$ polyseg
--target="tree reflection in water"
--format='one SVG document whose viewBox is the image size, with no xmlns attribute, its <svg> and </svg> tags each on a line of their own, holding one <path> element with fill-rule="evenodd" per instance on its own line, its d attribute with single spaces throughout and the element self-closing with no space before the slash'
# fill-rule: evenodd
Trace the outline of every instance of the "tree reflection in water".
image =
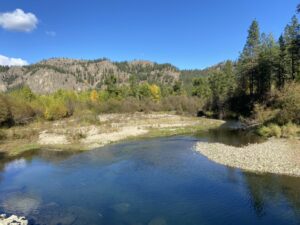
<svg viewBox="0 0 300 225">
<path fill-rule="evenodd" d="M 270 201 L 275 202 L 283 197 L 292 208 L 295 214 L 295 216 L 300 218 L 300 178 L 295 177 L 283 176 L 271 174 L 256 174 L 247 172 L 243 172 L 245 183 L 249 191 L 249 200 L 251 205 L 259 218 L 266 214 L 266 206 Z"/>
</svg>

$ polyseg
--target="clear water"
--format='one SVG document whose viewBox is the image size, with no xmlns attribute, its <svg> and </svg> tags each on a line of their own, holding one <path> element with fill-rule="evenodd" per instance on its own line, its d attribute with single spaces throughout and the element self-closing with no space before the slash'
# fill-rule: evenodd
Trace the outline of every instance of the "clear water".
<svg viewBox="0 0 300 225">
<path fill-rule="evenodd" d="M 210 134 L 201 134 L 197 137 L 184 136 L 129 142 L 108 146 L 97 150 L 76 154 L 57 152 L 42 151 L 10 161 L 3 159 L 0 163 L 0 212 L 11 214 L 25 215 L 33 224 L 59 224 L 90 225 L 94 224 L 113 225 L 217 225 L 262 224 L 269 225 L 300 224 L 300 178 L 272 175 L 257 175 L 215 164 L 193 150 L 193 146 L 200 140 L 219 140 L 215 133 Z M 237 145 L 242 143 L 235 140 L 222 139 Z"/>
</svg>

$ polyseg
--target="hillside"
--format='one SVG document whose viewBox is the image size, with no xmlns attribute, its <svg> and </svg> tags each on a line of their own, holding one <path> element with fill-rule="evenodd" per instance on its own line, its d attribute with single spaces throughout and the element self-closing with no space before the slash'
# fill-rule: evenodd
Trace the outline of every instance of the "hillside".
<svg viewBox="0 0 300 225">
<path fill-rule="evenodd" d="M 171 84 L 180 78 L 180 71 L 175 67 L 170 64 L 159 64 L 147 61 L 113 62 L 107 59 L 91 60 L 80 60 L 60 58 L 54 58 L 52 59 L 44 60 L 38 63 L 27 66 L 19 67 L 0 67 L 0 91 L 5 91 L 26 85 L 30 87 L 35 93 L 51 93 L 59 89 L 74 90 L 79 91 L 98 88 L 97 89 L 105 88 L 105 80 L 113 75 L 117 80 L 118 84 L 126 85 L 129 83 L 130 77 L 134 77 L 139 82 L 145 81 L 158 83 L 161 84 Z"/>
</svg>

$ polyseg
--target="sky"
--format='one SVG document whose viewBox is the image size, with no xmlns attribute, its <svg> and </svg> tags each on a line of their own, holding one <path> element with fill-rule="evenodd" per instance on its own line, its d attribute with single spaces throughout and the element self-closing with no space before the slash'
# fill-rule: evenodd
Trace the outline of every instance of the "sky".
<svg viewBox="0 0 300 225">
<path fill-rule="evenodd" d="M 35 63 L 43 59 L 58 57 L 85 59 L 108 58 L 114 61 L 135 60 L 141 59 L 154 61 L 160 63 L 170 63 L 181 69 L 199 69 L 207 67 L 228 59 L 236 60 L 244 45 L 249 26 L 254 19 L 258 20 L 262 32 L 271 33 L 277 38 L 295 13 L 298 0 L 178 0 L 27 0 L 0 0 L 0 64 L 13 65 L 19 65 Z"/>
</svg>

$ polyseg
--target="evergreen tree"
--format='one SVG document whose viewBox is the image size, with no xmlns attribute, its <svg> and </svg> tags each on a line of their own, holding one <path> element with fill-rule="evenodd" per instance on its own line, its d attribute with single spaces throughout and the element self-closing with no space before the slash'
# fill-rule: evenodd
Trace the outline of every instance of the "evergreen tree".
<svg viewBox="0 0 300 225">
<path fill-rule="evenodd" d="M 284 38 L 286 43 L 287 51 L 288 55 L 286 63 L 287 63 L 288 72 L 290 76 L 288 77 L 292 80 L 294 80 L 300 76 L 300 26 L 298 20 L 296 16 L 293 16 L 290 24 L 286 26 L 284 34 Z"/>
<path fill-rule="evenodd" d="M 194 78 L 193 81 L 192 95 L 195 96 L 201 97 L 202 98 L 209 98 L 211 95 L 211 91 L 209 85 L 208 79 L 206 78 L 200 77 L 202 78 Z"/>
<path fill-rule="evenodd" d="M 235 91 L 237 86 L 235 73 L 234 68 L 233 62 L 229 60 L 225 63 L 223 71 L 225 74 L 227 80 L 228 86 L 228 95 L 231 96 L 233 95 Z"/>
<path fill-rule="evenodd" d="M 180 81 L 175 81 L 174 85 L 172 86 L 173 92 L 175 95 L 181 95 L 183 91 L 182 88 L 182 82 Z"/>
<path fill-rule="evenodd" d="M 105 84 L 107 88 L 107 92 L 108 92 L 110 96 L 116 96 L 118 95 L 117 80 L 117 79 L 115 75 L 110 75 L 105 78 Z"/>
<path fill-rule="evenodd" d="M 256 95 L 258 99 L 263 99 L 267 96 L 265 95 L 270 92 L 272 83 L 272 79 L 274 74 L 276 70 L 276 62 L 275 64 L 278 54 L 278 47 L 272 35 L 267 35 L 263 33 L 261 37 L 258 60 L 258 68 L 255 79 L 256 91 Z"/>
<path fill-rule="evenodd" d="M 260 35 L 258 21 L 254 20 L 251 25 L 248 31 L 248 35 L 246 44 L 245 45 L 242 53 L 239 60 L 239 66 L 238 64 L 239 72 L 239 80 L 241 89 L 246 95 L 249 90 L 251 97 L 254 93 L 254 86 L 255 76 L 257 68 L 257 64 L 258 50 L 260 42 Z"/>
<path fill-rule="evenodd" d="M 136 75 L 131 75 L 129 79 L 130 87 L 132 95 L 132 96 L 137 97 L 138 97 L 138 80 Z"/>
<path fill-rule="evenodd" d="M 278 42 L 279 44 L 279 52 L 278 59 L 276 63 L 277 63 L 277 72 L 276 83 L 278 88 L 280 89 L 284 87 L 287 74 L 286 63 L 287 52 L 286 51 L 286 44 L 284 39 L 282 35 L 281 35 Z"/>
</svg>

